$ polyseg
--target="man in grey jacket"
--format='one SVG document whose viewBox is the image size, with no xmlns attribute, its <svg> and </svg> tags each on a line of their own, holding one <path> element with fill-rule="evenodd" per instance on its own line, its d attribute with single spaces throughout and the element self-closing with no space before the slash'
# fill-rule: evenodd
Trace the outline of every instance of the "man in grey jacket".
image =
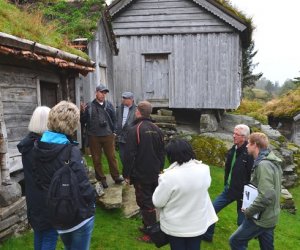
<svg viewBox="0 0 300 250">
<path fill-rule="evenodd" d="M 253 238 L 257 237 L 260 245 L 260 249 L 266 249 L 270 250 L 274 249 L 274 229 L 278 221 L 280 210 L 281 178 L 282 176 L 281 161 L 275 154 L 268 149 L 268 139 L 265 134 L 256 132 L 258 133 L 253 133 L 249 136 L 247 148 L 249 154 L 253 156 L 255 160 L 251 175 L 251 184 L 257 187 L 258 195 L 253 202 L 248 208 L 241 210 L 244 212 L 245 218 L 243 222 L 235 232 L 231 236 L 229 240 L 230 244 L 232 250 L 242 250 L 247 249 L 248 241 Z M 256 219 L 252 216 L 258 214 L 258 218 Z"/>
<path fill-rule="evenodd" d="M 135 113 L 137 105 L 134 102 L 134 96 L 132 92 L 125 92 L 123 93 L 122 94 L 122 104 L 116 109 L 117 129 L 117 140 L 119 148 L 120 157 L 123 165 L 124 165 L 124 153 L 128 132 L 130 127 L 132 127 L 134 122 L 136 118 Z"/>
</svg>

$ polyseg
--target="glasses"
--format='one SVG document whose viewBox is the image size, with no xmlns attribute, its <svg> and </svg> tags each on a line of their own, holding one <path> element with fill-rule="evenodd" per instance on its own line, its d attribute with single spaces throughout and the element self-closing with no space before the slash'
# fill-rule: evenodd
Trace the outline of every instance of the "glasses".
<svg viewBox="0 0 300 250">
<path fill-rule="evenodd" d="M 235 136 L 241 136 L 241 137 L 245 136 L 245 135 L 234 133 L 232 134 Z"/>
</svg>

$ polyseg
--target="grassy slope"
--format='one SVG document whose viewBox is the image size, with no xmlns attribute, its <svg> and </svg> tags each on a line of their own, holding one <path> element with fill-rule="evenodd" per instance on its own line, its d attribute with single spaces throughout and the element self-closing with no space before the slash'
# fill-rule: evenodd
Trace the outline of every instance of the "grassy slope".
<svg viewBox="0 0 300 250">
<path fill-rule="evenodd" d="M 22 11 L 13 5 L 4 0 L 0 0 L 0 31 L 6 33 L 22 38 L 28 39 L 42 44 L 47 45 L 78 55 L 87 59 L 89 57 L 84 53 L 67 45 L 67 38 L 57 31 L 57 27 L 53 24 L 43 22 L 43 14 L 36 11 L 34 14 L 27 13 L 29 12 Z"/>
<path fill-rule="evenodd" d="M 145 250 L 156 249 L 153 245 L 142 243 L 135 240 L 140 234 L 137 229 L 141 222 L 139 218 L 126 219 L 122 215 L 122 211 L 117 209 L 109 211 L 98 208 L 96 214 L 96 221 L 91 243 L 91 250 Z M 282 210 L 279 224 L 276 228 L 275 233 L 275 248 L 281 250 L 287 249 L 292 250 L 297 250 L 300 245 L 300 214 L 292 215 Z M 235 203 L 228 207 L 219 213 L 219 221 L 216 228 L 216 232 L 213 244 L 204 242 L 202 244 L 202 249 L 209 250 L 229 250 L 228 239 L 231 234 L 236 228 L 236 212 Z M 1 248 L 3 250 L 16 250 L 24 248 L 25 245 L 27 250 L 33 249 L 33 234 L 30 232 L 17 238 L 12 238 L 6 241 Z M 223 180 L 223 169 L 215 167 L 211 167 L 212 183 L 211 187 L 209 191 L 213 200 L 222 190 Z M 296 201 L 296 206 L 300 208 L 300 186 L 291 191 Z M 258 240 L 252 240 L 249 245 L 249 250 L 254 250 L 259 249 Z M 60 241 L 56 249 L 64 249 Z M 169 249 L 168 246 L 160 249 Z M 107 166 L 107 162 L 104 164 Z"/>
</svg>

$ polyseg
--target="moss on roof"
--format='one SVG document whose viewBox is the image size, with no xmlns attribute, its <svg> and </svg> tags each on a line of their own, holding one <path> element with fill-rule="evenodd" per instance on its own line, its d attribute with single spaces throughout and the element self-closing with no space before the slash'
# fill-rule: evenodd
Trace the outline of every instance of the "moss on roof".
<svg viewBox="0 0 300 250">
<path fill-rule="evenodd" d="M 300 88 L 299 86 L 296 90 L 292 90 L 287 93 L 281 97 L 279 98 L 274 99 L 267 103 L 264 109 L 264 113 L 269 116 L 273 117 L 282 118 L 291 118 L 300 112 Z"/>
<path fill-rule="evenodd" d="M 87 59 L 89 57 L 84 53 L 71 47 L 70 42 L 73 38 L 82 37 L 82 30 L 87 30 L 90 32 L 89 26 L 95 28 L 100 17 L 95 18 L 90 16 L 89 11 L 101 2 L 102 5 L 103 0 L 86 0 L 88 4 L 82 6 L 82 12 L 87 14 L 84 19 L 79 13 L 80 6 L 77 6 L 77 11 L 70 16 L 70 20 L 74 23 L 69 23 L 65 20 L 61 21 L 62 17 L 58 15 L 54 10 L 57 6 L 61 6 L 66 4 L 65 1 L 59 0 L 48 6 L 47 1 L 38 1 L 34 4 L 22 6 L 22 9 L 19 8 L 5 0 L 0 0 L 0 31 L 6 33 L 19 37 L 57 48 L 70 53 L 78 55 Z M 70 7 L 68 8 L 57 8 L 60 10 L 57 13 L 65 13 L 64 17 L 69 17 L 69 11 L 75 11 Z M 76 33 L 76 28 L 73 27 L 79 27 L 80 32 Z M 98 14 L 99 17 L 102 14 L 97 7 Z M 45 19 L 45 14 L 47 14 L 48 19 Z"/>
</svg>

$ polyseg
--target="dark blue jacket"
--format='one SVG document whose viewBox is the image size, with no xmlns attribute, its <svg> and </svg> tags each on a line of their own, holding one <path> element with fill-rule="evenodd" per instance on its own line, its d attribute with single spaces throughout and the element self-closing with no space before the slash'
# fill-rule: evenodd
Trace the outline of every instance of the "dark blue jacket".
<svg viewBox="0 0 300 250">
<path fill-rule="evenodd" d="M 17 146 L 19 151 L 22 155 L 22 159 L 24 175 L 25 179 L 25 192 L 27 208 L 27 212 L 28 220 L 33 229 L 37 231 L 46 230 L 53 228 L 52 227 L 47 217 L 46 208 L 46 203 L 47 191 L 43 189 L 38 185 L 34 176 L 33 161 L 33 150 L 34 143 L 40 139 L 40 135 L 30 132 Z"/>
<path fill-rule="evenodd" d="M 79 149 L 73 141 L 69 138 L 62 134 L 48 131 L 46 131 L 40 141 L 36 141 L 34 144 L 33 153 L 34 160 L 33 165 L 34 170 L 35 168 L 35 174 L 34 174 L 36 185 L 43 190 L 47 191 L 51 182 L 51 180 L 56 170 L 63 166 L 64 166 L 65 156 L 65 149 L 71 142 L 72 146 L 73 144 L 70 156 L 70 166 L 76 175 L 79 184 L 79 188 L 84 199 L 89 208 L 88 212 L 85 211 L 85 218 L 80 217 L 80 221 L 74 221 L 74 225 L 70 225 L 70 228 L 78 224 L 85 219 L 89 218 L 94 215 L 95 211 L 95 199 L 96 195 L 95 190 L 92 185 L 91 185 L 87 176 L 86 169 Z"/>
</svg>

